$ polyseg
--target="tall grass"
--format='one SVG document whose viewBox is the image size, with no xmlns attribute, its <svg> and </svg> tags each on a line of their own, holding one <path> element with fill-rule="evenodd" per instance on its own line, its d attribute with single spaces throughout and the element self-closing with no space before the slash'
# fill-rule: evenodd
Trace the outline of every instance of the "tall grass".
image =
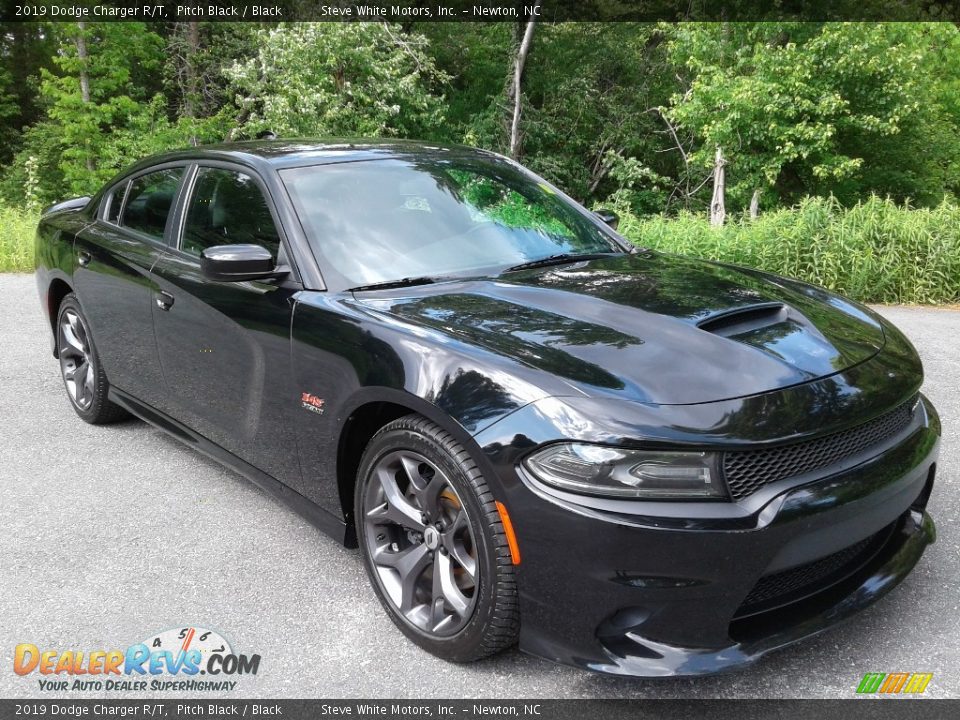
<svg viewBox="0 0 960 720">
<path fill-rule="evenodd" d="M 678 254 L 690 255 L 750 266 L 815 283 L 862 302 L 935 304 L 960 302 L 960 207 L 947 201 L 932 209 L 916 209 L 875 197 L 845 209 L 835 199 L 809 198 L 795 207 L 769 212 L 752 221 L 748 219 L 731 222 L 720 228 L 711 227 L 706 219 L 692 216 L 640 218 L 625 214 L 619 230 L 636 244 Z"/>
<path fill-rule="evenodd" d="M 33 270 L 34 238 L 38 217 L 38 213 L 28 210 L 0 206 L 0 272 L 29 272 Z"/>
</svg>

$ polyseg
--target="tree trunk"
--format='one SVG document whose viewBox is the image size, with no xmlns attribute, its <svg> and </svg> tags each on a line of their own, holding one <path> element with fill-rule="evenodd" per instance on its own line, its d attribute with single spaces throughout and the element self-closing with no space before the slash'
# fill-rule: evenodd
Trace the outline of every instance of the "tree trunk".
<svg viewBox="0 0 960 720">
<path fill-rule="evenodd" d="M 199 92 L 196 64 L 196 56 L 200 48 L 199 22 L 191 21 L 186 24 L 186 56 L 184 60 L 185 85 L 184 102 L 184 116 L 194 119 L 197 115 L 196 103 Z"/>
<path fill-rule="evenodd" d="M 197 69 L 197 58 L 200 48 L 200 41 L 199 22 L 190 20 L 187 24 L 186 33 L 186 54 L 184 61 L 185 85 L 183 111 L 185 116 L 192 119 L 198 117 L 199 113 L 198 102 L 201 91 L 199 81 L 199 75 Z M 190 144 L 196 147 L 199 143 L 199 139 L 193 133 L 190 138 Z"/>
<path fill-rule="evenodd" d="M 758 187 L 753 193 L 749 208 L 749 214 L 751 219 L 757 219 L 759 212 L 759 202 L 761 191 Z"/>
<path fill-rule="evenodd" d="M 710 223 L 714 226 L 722 226 L 725 220 L 725 162 L 721 147 L 717 145 L 713 177 L 714 182 L 713 193 L 710 209 Z"/>
<path fill-rule="evenodd" d="M 520 121 L 522 100 L 521 85 L 522 77 L 527 57 L 531 47 L 536 18 L 536 8 L 540 5 L 540 0 L 536 0 L 533 6 L 534 12 L 527 23 L 522 40 L 519 47 L 514 66 L 513 94 L 514 106 L 511 126 L 510 145 L 510 156 L 516 159 L 518 158 L 520 142 Z"/>
<path fill-rule="evenodd" d="M 87 104 L 91 103 L 91 96 L 88 69 L 88 61 L 89 57 L 87 49 L 85 36 L 86 26 L 86 22 L 80 21 L 77 24 L 79 31 L 75 38 L 75 45 L 79 62 L 80 60 L 79 77 L 82 103 Z M 88 154 L 86 161 L 86 167 L 88 171 L 92 172 L 96 169 L 93 157 Z"/>
</svg>

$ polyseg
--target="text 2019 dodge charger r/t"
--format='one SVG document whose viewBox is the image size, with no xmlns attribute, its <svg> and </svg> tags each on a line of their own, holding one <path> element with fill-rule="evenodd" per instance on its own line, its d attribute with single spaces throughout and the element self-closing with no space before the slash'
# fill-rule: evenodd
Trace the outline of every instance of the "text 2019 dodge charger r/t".
<svg viewBox="0 0 960 720">
<path fill-rule="evenodd" d="M 898 330 L 869 310 L 816 287 L 748 269 L 634 249 L 615 232 L 615 214 L 588 212 L 545 181 L 505 158 L 477 150 L 412 143 L 272 141 L 200 148 L 148 158 L 113 180 L 96 196 L 62 203 L 45 212 L 37 232 L 37 283 L 70 402 L 83 420 L 102 424 L 132 413 L 240 471 L 347 545 L 359 544 L 373 587 L 395 624 L 416 644 L 444 658 L 470 661 L 512 645 L 546 658 L 602 672 L 632 675 L 700 674 L 740 666 L 854 613 L 884 595 L 911 571 L 935 532 L 925 508 L 934 481 L 940 429 L 936 412 L 919 390 L 923 375 L 916 351 Z"/>
</svg>

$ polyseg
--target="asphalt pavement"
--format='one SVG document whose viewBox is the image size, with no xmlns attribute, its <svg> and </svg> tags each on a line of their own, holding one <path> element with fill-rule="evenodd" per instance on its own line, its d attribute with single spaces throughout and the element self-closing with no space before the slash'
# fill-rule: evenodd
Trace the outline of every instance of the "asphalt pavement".
<svg viewBox="0 0 960 720">
<path fill-rule="evenodd" d="M 940 411 L 945 435 L 938 479 L 929 507 L 938 525 L 938 542 L 928 550 L 912 575 L 893 593 L 845 625 L 767 657 L 747 671 L 699 679 L 622 679 L 605 677 L 539 660 L 514 650 L 473 665 L 453 665 L 422 652 L 406 640 L 385 615 L 368 585 L 358 552 L 344 549 L 247 481 L 140 421 L 98 428 L 81 422 L 71 409 L 50 351 L 32 275 L 0 275 L 0 626 L 0 697 L 124 697 L 103 691 L 40 693 L 36 673 L 22 678 L 13 672 L 14 647 L 21 642 L 58 650 L 121 649 L 170 628 L 194 626 L 216 630 L 239 652 L 262 656 L 258 674 L 244 676 L 226 697 L 441 698 L 621 698 L 644 697 L 711 698 L 850 698 L 864 672 L 934 672 L 927 696 L 960 698 L 960 528 L 957 521 L 960 501 L 960 311 L 907 307 L 880 307 L 917 345 L 926 367 L 926 391 Z"/>
</svg>

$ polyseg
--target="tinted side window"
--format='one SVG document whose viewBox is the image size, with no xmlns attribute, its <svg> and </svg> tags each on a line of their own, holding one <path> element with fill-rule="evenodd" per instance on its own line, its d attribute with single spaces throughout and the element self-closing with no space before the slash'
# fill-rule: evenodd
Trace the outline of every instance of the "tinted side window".
<svg viewBox="0 0 960 720">
<path fill-rule="evenodd" d="M 115 189 L 110 197 L 107 215 L 107 221 L 113 224 L 119 224 L 120 214 L 122 207 L 125 194 L 129 186 L 129 182 L 124 182 Z"/>
<path fill-rule="evenodd" d="M 262 245 L 277 258 L 280 242 L 279 235 L 262 192 L 252 177 L 242 172 L 213 168 L 201 168 L 198 173 L 185 224 L 181 249 L 192 254 L 199 255 L 203 249 L 216 245 L 243 244 Z"/>
<path fill-rule="evenodd" d="M 122 226 L 139 231 L 158 240 L 162 240 L 166 223 L 184 168 L 180 167 L 162 170 L 147 174 L 134 179 L 129 186 L 126 203 L 123 213 Z"/>
</svg>

